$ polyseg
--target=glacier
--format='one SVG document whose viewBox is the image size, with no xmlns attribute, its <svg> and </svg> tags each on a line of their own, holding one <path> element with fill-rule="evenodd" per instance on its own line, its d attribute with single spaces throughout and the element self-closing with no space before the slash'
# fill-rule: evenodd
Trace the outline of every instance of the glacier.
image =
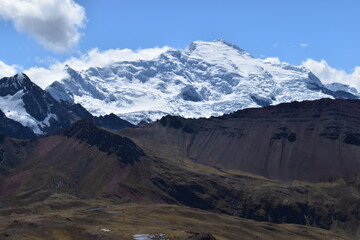
<svg viewBox="0 0 360 240">
<path fill-rule="evenodd" d="M 46 116 L 44 120 L 39 120 L 29 114 L 25 108 L 25 104 L 23 100 L 24 92 L 22 89 L 13 95 L 0 96 L 0 109 L 5 115 L 8 118 L 18 122 L 24 126 L 32 129 L 35 134 L 39 135 L 43 134 L 42 129 L 46 127 L 50 126 L 49 120 L 52 118 L 57 118 L 56 114 L 51 114 L 51 113 Z"/>
<path fill-rule="evenodd" d="M 217 116 L 244 108 L 261 107 L 287 102 L 319 99 L 324 98 L 359 98 L 357 93 L 346 91 L 346 87 L 338 85 L 326 87 L 309 69 L 302 66 L 295 66 L 285 63 L 278 63 L 256 58 L 240 48 L 221 39 L 212 42 L 196 41 L 184 49 L 170 49 L 154 59 L 148 60 L 124 61 L 116 62 L 103 67 L 91 67 L 87 70 L 77 71 L 66 65 L 67 77 L 50 85 L 46 89 L 56 100 L 72 103 L 79 103 L 94 115 L 102 115 L 114 113 L 120 117 L 135 124 L 144 121 L 148 122 L 157 120 L 165 115 L 177 115 L 190 118 Z"/>
</svg>

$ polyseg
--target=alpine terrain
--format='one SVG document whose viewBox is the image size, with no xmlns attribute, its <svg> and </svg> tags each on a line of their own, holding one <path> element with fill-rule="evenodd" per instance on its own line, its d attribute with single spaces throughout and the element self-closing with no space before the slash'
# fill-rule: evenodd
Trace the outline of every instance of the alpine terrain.
<svg viewBox="0 0 360 240">
<path fill-rule="evenodd" d="M 212 42 L 195 41 L 183 50 L 171 49 L 152 60 L 145 60 L 117 62 L 105 67 L 92 67 L 85 71 L 76 71 L 69 66 L 65 67 L 69 77 L 52 84 L 45 90 L 56 99 L 72 103 L 79 103 L 94 115 L 101 115 L 113 113 L 135 124 L 141 121 L 154 121 L 166 115 L 177 115 L 189 118 L 217 116 L 250 107 L 261 107 L 286 102 L 318 99 L 323 98 L 359 98 L 357 90 L 341 84 L 324 86 L 318 78 L 306 68 L 301 66 L 294 66 L 284 63 L 276 63 L 266 60 L 254 58 L 248 53 L 236 46 L 223 40 L 216 40 Z"/>
<path fill-rule="evenodd" d="M 196 41 L 183 50 L 170 50 L 151 60 L 126 61 L 114 63 L 105 67 L 93 67 L 80 72 L 66 66 L 68 77 L 52 84 L 44 90 L 35 84 L 24 73 L 0 79 L 0 239 L 15 240 L 200 240 L 351 240 L 360 238 L 360 94 L 354 88 L 338 83 L 325 85 L 310 71 L 304 67 L 255 58 L 241 49 L 222 40 L 211 42 Z"/>
</svg>

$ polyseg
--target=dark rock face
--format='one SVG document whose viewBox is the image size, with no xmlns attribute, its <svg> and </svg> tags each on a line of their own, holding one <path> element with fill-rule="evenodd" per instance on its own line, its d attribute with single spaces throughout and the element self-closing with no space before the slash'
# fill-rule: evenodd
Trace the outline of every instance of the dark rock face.
<svg viewBox="0 0 360 240">
<path fill-rule="evenodd" d="M 70 126 L 70 127 L 60 131 L 60 134 L 69 137 L 75 138 L 92 146 L 98 147 L 100 151 L 105 152 L 109 154 L 113 154 L 120 158 L 120 161 L 127 164 L 134 164 L 140 161 L 141 157 L 145 156 L 143 150 L 136 145 L 133 141 L 128 138 L 117 135 L 100 129 L 93 123 L 89 120 L 81 120 Z"/>
<path fill-rule="evenodd" d="M 278 130 L 273 136 L 272 139 L 277 140 L 287 139 L 290 142 L 295 142 L 296 140 L 296 134 L 293 132 L 289 132 L 288 129 L 284 128 L 285 129 L 279 128 L 279 132 Z"/>
<path fill-rule="evenodd" d="M 202 98 L 201 96 L 196 90 L 193 86 L 189 85 L 187 85 L 181 90 L 181 94 L 180 95 L 184 100 L 189 101 L 198 102 L 202 100 Z"/>
<path fill-rule="evenodd" d="M 0 134 L 2 139 L 6 136 L 16 138 L 31 139 L 36 138 L 36 136 L 32 130 L 30 128 L 26 127 L 15 121 L 6 117 L 2 111 L 0 109 Z M 1 139 L 0 142 L 1 144 Z"/>
<path fill-rule="evenodd" d="M 357 145 L 355 146 L 360 146 L 360 135 L 359 133 L 353 134 L 350 133 L 346 135 L 343 141 L 344 143 L 348 144 Z"/>
<path fill-rule="evenodd" d="M 251 99 L 257 104 L 263 107 L 269 106 L 270 105 L 272 101 L 268 99 L 263 98 L 256 95 L 250 95 Z"/>
<path fill-rule="evenodd" d="M 226 169 L 235 169 L 271 178 L 287 180 L 326 181 L 330 178 L 341 177 L 350 180 L 360 173 L 360 117 L 360 100 L 339 100 L 321 99 L 323 100 L 297 102 L 256 109 L 247 109 L 219 117 L 214 117 L 207 119 L 184 119 L 180 117 L 167 116 L 149 127 L 140 129 L 145 140 L 162 143 L 162 148 L 175 147 L 181 150 L 177 154 L 201 163 Z"/>
<path fill-rule="evenodd" d="M 103 116 L 95 117 L 94 118 L 93 120 L 97 126 L 100 126 L 108 129 L 115 130 L 119 130 L 125 128 L 135 128 L 136 126 L 118 117 L 114 114 L 111 114 Z"/>
<path fill-rule="evenodd" d="M 208 233 L 200 232 L 202 233 L 188 232 L 191 234 L 188 238 L 188 240 L 216 240 L 216 239 L 212 234 Z"/>
</svg>

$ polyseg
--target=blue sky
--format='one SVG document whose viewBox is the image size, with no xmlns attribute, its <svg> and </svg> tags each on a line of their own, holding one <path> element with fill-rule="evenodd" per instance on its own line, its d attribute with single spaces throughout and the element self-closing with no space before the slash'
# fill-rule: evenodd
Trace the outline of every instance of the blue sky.
<svg viewBox="0 0 360 240">
<path fill-rule="evenodd" d="M 342 69 L 351 74 L 355 67 L 360 65 L 359 61 L 360 49 L 360 32 L 357 27 L 360 22 L 360 1 L 356 0 L 303 0 L 299 1 L 281 0 L 184 0 L 178 1 L 172 0 L 75 0 L 77 4 L 83 7 L 86 15 L 85 25 L 76 30 L 80 33 L 77 44 L 65 51 L 54 51 L 54 47 L 49 47 L 49 43 L 40 43 L 38 34 L 43 34 L 44 29 L 39 30 L 28 30 L 25 22 L 22 27 L 0 10 L 0 15 L 4 16 L 0 23 L 0 60 L 9 65 L 15 64 L 25 69 L 35 66 L 47 67 L 57 61 L 64 61 L 72 56 L 78 57 L 94 48 L 102 50 L 119 48 L 142 49 L 160 46 L 168 46 L 176 48 L 183 48 L 195 40 L 211 41 L 217 38 L 222 38 L 237 45 L 257 57 L 278 57 L 283 61 L 298 65 L 309 58 L 319 62 L 324 59 L 328 65 L 337 70 Z M 0 0 L 7 2 L 20 2 L 23 0 Z M 61 3 L 66 0 L 47 0 Z M 56 25 L 51 25 L 53 30 Z"/>
<path fill-rule="evenodd" d="M 281 0 L 251 0 L 243 1 L 217 0 L 147 1 L 128 1 L 106 0 L 107 4 L 101 4 L 102 1 L 96 0 L 88 1 L 78 1 L 85 6 L 89 20 L 83 44 L 84 49 L 94 47 L 106 48 L 127 47 L 132 49 L 168 45 L 173 47 L 182 48 L 195 40 L 213 40 L 217 38 L 222 38 L 239 46 L 256 56 L 279 56 L 282 60 L 295 64 L 299 64 L 307 58 L 319 59 L 326 59 L 332 66 L 349 70 L 359 63 L 360 44 L 360 31 L 356 30 L 360 21 L 360 1 L 308 0 L 297 1 Z M 301 43 L 308 44 L 308 47 L 300 47 Z"/>
</svg>

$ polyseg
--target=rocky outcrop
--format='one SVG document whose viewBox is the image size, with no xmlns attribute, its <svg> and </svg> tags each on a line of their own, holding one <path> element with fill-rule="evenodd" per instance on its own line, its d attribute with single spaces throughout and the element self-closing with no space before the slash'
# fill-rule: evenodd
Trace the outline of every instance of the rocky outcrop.
<svg viewBox="0 0 360 240">
<path fill-rule="evenodd" d="M 133 141 L 128 138 L 117 135 L 101 129 L 97 127 L 91 120 L 82 120 L 77 122 L 69 127 L 59 132 L 59 134 L 66 136 L 70 138 L 74 138 L 86 143 L 92 146 L 96 146 L 99 150 L 108 154 L 113 154 L 117 156 L 123 163 L 130 164 L 134 164 L 140 161 L 141 157 L 143 157 L 144 153 L 142 149 L 136 145 Z"/>
<path fill-rule="evenodd" d="M 198 233 L 196 232 L 188 232 L 190 235 L 187 240 L 216 240 L 216 239 L 212 234 L 203 232 Z"/>
</svg>

